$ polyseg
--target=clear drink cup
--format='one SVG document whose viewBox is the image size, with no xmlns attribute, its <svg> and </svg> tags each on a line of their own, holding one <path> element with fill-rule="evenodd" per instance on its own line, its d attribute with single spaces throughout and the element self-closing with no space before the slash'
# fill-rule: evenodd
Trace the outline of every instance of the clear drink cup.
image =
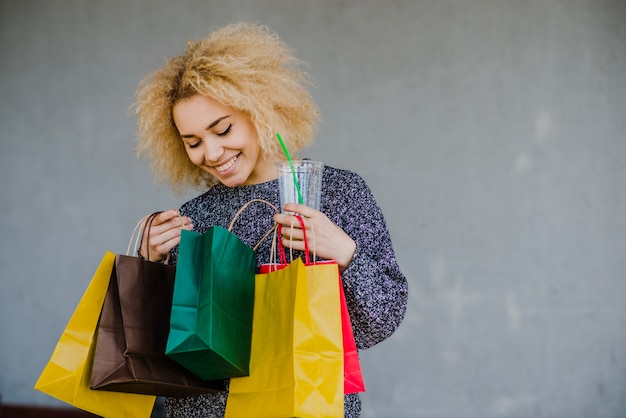
<svg viewBox="0 0 626 418">
<path fill-rule="evenodd" d="M 288 203 L 299 203 L 320 211 L 322 178 L 324 163 L 319 161 L 305 160 L 292 160 L 293 168 L 293 172 L 289 161 L 285 161 L 277 162 L 278 177 L 281 211 L 284 211 L 284 205 Z M 296 187 L 294 176 L 297 181 L 298 187 Z M 303 201 L 300 202 L 300 195 Z"/>
</svg>

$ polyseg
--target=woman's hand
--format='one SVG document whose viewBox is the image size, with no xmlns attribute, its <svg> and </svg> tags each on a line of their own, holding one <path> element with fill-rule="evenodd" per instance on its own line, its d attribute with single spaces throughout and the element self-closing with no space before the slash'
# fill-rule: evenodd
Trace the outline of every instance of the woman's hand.
<svg viewBox="0 0 626 418">
<path fill-rule="evenodd" d="M 344 271 L 351 262 L 356 250 L 356 243 L 339 227 L 332 222 L 326 215 L 319 211 L 303 205 L 289 203 L 284 206 L 284 210 L 301 214 L 304 222 L 310 253 L 324 259 L 337 261 L 340 272 Z M 282 225 L 282 243 L 285 247 L 297 250 L 304 251 L 303 233 L 300 223 L 291 214 L 282 213 L 274 215 L 274 221 Z"/>
<path fill-rule="evenodd" d="M 180 217 L 178 210 L 170 210 L 159 213 L 155 216 L 150 227 L 144 227 L 149 218 L 144 221 L 144 225 L 142 225 L 143 233 L 140 254 L 146 259 L 157 262 L 163 261 L 167 256 L 172 248 L 178 245 L 180 241 L 181 230 L 186 229 L 190 230 L 194 228 L 189 217 Z"/>
</svg>

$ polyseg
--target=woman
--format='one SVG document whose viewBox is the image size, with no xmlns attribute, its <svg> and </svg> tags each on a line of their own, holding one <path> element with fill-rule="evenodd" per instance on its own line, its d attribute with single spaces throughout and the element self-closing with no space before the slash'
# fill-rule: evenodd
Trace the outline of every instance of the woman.
<svg viewBox="0 0 626 418">
<path fill-rule="evenodd" d="M 276 162 L 285 159 L 275 134 L 279 132 L 293 155 L 312 142 L 319 116 L 307 88 L 308 76 L 298 69 L 299 62 L 277 36 L 266 28 L 247 24 L 234 24 L 217 31 L 199 42 L 189 42 L 185 54 L 171 59 L 160 69 L 148 75 L 137 89 L 136 113 L 139 127 L 138 154 L 149 156 L 158 178 L 167 180 L 175 191 L 184 191 L 186 187 L 204 188 L 206 192 L 181 206 L 182 224 L 176 209 L 163 212 L 154 219 L 149 242 L 143 240 L 141 256 L 149 255 L 151 260 L 175 263 L 182 228 L 204 232 L 213 225 L 228 226 L 238 208 L 253 198 L 263 199 L 279 206 Z M 338 262 L 358 349 L 366 349 L 389 337 L 398 327 L 405 314 L 408 292 L 407 282 L 396 261 L 383 215 L 363 179 L 355 173 L 325 166 L 320 211 L 298 204 L 287 204 L 283 210 L 304 215 L 306 230 L 310 235 L 314 229 L 317 257 Z M 240 215 L 232 231 L 251 247 L 271 228 L 274 222 L 287 226 L 281 243 L 299 255 L 304 251 L 303 232 L 288 213 L 277 214 L 268 206 L 254 203 Z M 227 392 L 188 398 L 167 398 L 164 408 L 169 417 L 220 417 L 224 415 Z M 345 417 L 359 417 L 361 406 L 358 394 L 345 396 Z M 270 242 L 269 238 L 257 249 L 257 265 L 270 261 Z"/>
</svg>

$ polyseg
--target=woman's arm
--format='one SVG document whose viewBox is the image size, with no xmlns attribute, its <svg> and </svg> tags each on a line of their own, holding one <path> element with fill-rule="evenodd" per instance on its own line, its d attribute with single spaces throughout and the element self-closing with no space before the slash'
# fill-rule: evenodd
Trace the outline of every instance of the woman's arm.
<svg viewBox="0 0 626 418">
<path fill-rule="evenodd" d="M 408 296 L 408 283 L 397 262 L 393 249 L 390 235 L 383 215 L 370 190 L 365 183 L 358 175 L 354 174 L 348 183 L 350 185 L 348 194 L 350 202 L 345 208 L 338 223 L 341 228 L 356 241 L 356 249 L 352 261 L 346 270 L 341 274 L 356 341 L 358 349 L 368 348 L 384 340 L 394 333 L 403 319 L 406 311 Z"/>
</svg>

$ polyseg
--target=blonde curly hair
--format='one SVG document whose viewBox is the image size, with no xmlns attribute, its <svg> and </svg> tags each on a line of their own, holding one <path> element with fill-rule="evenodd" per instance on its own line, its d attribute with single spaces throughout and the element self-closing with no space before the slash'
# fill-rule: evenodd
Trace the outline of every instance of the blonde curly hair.
<svg viewBox="0 0 626 418">
<path fill-rule="evenodd" d="M 179 101 L 198 94 L 212 99 L 247 114 L 256 130 L 264 158 L 271 158 L 281 151 L 275 135 L 279 133 L 290 151 L 295 153 L 312 142 L 320 116 L 307 87 L 311 85 L 309 74 L 298 69 L 302 64 L 276 34 L 264 26 L 241 23 L 227 26 L 198 41 L 189 40 L 184 55 L 173 57 L 161 68 L 147 75 L 140 83 L 136 92 L 135 111 L 138 121 L 138 139 L 137 154 L 150 159 L 157 180 L 165 180 L 176 193 L 183 193 L 188 187 L 199 188 L 216 184 L 216 179 L 192 163 L 189 159 L 172 117 L 172 108 Z"/>
</svg>

